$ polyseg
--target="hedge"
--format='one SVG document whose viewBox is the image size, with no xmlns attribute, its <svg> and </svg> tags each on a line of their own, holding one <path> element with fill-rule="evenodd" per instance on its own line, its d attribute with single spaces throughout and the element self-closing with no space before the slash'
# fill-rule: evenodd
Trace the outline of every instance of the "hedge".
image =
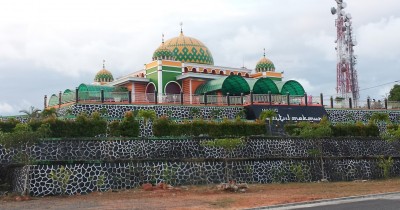
<svg viewBox="0 0 400 210">
<path fill-rule="evenodd" d="M 255 122 L 248 122 L 237 120 L 233 121 L 225 120 L 221 122 L 199 120 L 189 121 L 185 121 L 181 123 L 177 123 L 172 121 L 165 117 L 161 117 L 153 122 L 153 134 L 158 137 L 163 136 L 198 136 L 203 135 L 213 137 L 218 137 L 233 136 L 238 137 L 242 136 L 259 135 L 265 134 L 265 126 L 263 123 Z"/>
</svg>

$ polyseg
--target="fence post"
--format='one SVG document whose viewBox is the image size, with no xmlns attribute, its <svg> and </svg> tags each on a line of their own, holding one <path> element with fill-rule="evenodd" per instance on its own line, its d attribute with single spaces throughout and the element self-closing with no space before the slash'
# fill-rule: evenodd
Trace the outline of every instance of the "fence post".
<svg viewBox="0 0 400 210">
<path fill-rule="evenodd" d="M 323 93 L 320 93 L 320 102 L 321 106 L 324 106 L 323 97 Z"/>
<path fill-rule="evenodd" d="M 269 104 L 272 105 L 272 98 L 271 91 L 268 91 L 268 96 Z"/>
<path fill-rule="evenodd" d="M 371 106 L 370 101 L 370 97 L 368 97 L 367 100 L 367 108 L 370 109 L 371 108 L 370 104 Z"/>
<path fill-rule="evenodd" d="M 75 90 L 75 97 L 76 97 L 75 99 L 76 105 L 79 101 L 79 92 L 78 94 L 79 90 L 77 87 Z"/>
<path fill-rule="evenodd" d="M 230 95 L 228 91 L 227 94 L 227 105 L 230 106 Z"/>
<path fill-rule="evenodd" d="M 287 105 L 290 105 L 290 95 L 288 91 L 286 95 L 287 97 Z"/>
<path fill-rule="evenodd" d="M 306 106 L 308 106 L 308 98 L 307 93 L 304 93 L 305 103 Z"/>
<path fill-rule="evenodd" d="M 180 91 L 180 97 L 181 105 L 185 104 L 184 103 L 184 95 L 182 91 Z"/>
<path fill-rule="evenodd" d="M 333 107 L 333 97 L 331 95 L 330 99 L 330 103 L 332 109 Z"/>
<path fill-rule="evenodd" d="M 204 95 L 204 105 L 207 105 L 207 96 L 205 92 Z"/>
<path fill-rule="evenodd" d="M 132 102 L 132 91 L 128 91 L 128 103 L 131 104 Z"/>
<path fill-rule="evenodd" d="M 101 103 L 104 103 L 104 91 L 105 90 L 101 89 Z"/>
<path fill-rule="evenodd" d="M 253 105 L 253 93 L 254 92 L 250 91 L 250 104 Z"/>
<path fill-rule="evenodd" d="M 47 95 L 45 95 L 44 98 L 44 109 L 48 108 L 47 107 Z"/>
<path fill-rule="evenodd" d="M 156 89 L 154 92 L 154 103 L 157 104 L 158 102 L 158 92 Z"/>
<path fill-rule="evenodd" d="M 352 109 L 352 100 L 353 99 L 349 98 L 349 108 Z"/>
<path fill-rule="evenodd" d="M 245 104 L 244 103 L 244 95 L 245 94 L 241 93 L 241 105 Z"/>
<path fill-rule="evenodd" d="M 385 97 L 384 102 L 385 109 L 388 109 L 388 99 L 386 98 Z"/>
<path fill-rule="evenodd" d="M 58 103 L 60 109 L 61 106 L 62 100 L 62 93 L 60 90 L 59 95 L 59 105 Z"/>
</svg>

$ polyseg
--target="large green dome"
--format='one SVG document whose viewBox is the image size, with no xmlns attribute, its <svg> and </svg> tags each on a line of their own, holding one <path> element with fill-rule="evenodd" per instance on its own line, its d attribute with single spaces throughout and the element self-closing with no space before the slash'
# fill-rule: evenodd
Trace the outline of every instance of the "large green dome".
<svg viewBox="0 0 400 210">
<path fill-rule="evenodd" d="M 179 36 L 165 41 L 164 46 L 172 52 L 175 60 L 183 62 L 187 62 L 203 64 L 214 65 L 213 57 L 209 49 L 200 41 L 194 38 L 186 36 L 181 32 Z"/>
</svg>

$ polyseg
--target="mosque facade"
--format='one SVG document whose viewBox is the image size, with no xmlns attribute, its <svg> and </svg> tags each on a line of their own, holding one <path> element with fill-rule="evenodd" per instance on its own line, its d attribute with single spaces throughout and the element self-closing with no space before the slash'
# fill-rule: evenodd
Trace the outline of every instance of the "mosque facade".
<svg viewBox="0 0 400 210">
<path fill-rule="evenodd" d="M 99 94 L 94 92 L 104 91 L 109 94 L 113 92 L 129 92 L 125 99 L 129 98 L 130 103 L 149 101 L 149 96 L 153 94 L 159 102 L 165 102 L 168 96 L 180 94 L 184 96 L 183 100 L 187 103 L 193 103 L 195 97 L 200 95 L 231 96 L 241 96 L 251 94 L 267 94 L 280 95 L 303 96 L 305 91 L 301 84 L 295 80 L 283 81 L 283 72 L 276 71 L 274 63 L 265 56 L 265 49 L 264 54 L 256 64 L 254 69 L 250 69 L 243 67 L 226 67 L 214 65 L 214 59 L 210 50 L 204 43 L 197 39 L 186 35 L 181 31 L 178 36 L 162 42 L 152 55 L 152 61 L 144 65 L 143 69 L 115 79 L 110 71 L 106 70 L 103 63 L 103 67 L 95 76 L 93 84 L 82 84 L 74 90 L 68 89 L 58 95 L 54 94 L 49 99 L 48 106 L 55 106 L 73 101 L 75 96 L 88 99 Z M 86 92 L 85 96 L 76 94 L 77 92 Z"/>
</svg>

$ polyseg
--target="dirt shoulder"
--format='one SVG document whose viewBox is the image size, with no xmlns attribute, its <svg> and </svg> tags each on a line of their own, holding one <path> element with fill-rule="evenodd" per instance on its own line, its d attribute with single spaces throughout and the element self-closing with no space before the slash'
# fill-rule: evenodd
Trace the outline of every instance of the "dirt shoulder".
<svg viewBox="0 0 400 210">
<path fill-rule="evenodd" d="M 296 202 L 361 195 L 400 191 L 400 179 L 396 179 L 369 181 L 361 182 L 309 183 L 269 184 L 249 185 L 249 189 L 244 193 L 227 192 L 218 190 L 215 185 L 197 186 L 182 186 L 167 190 L 161 190 L 145 191 L 141 189 L 136 189 L 124 190 L 116 192 L 93 193 L 86 195 L 64 196 L 53 196 L 41 198 L 27 198 L 16 196 L 12 196 L 0 197 L 0 205 L 1 209 L 181 209 L 240 209 Z"/>
</svg>

